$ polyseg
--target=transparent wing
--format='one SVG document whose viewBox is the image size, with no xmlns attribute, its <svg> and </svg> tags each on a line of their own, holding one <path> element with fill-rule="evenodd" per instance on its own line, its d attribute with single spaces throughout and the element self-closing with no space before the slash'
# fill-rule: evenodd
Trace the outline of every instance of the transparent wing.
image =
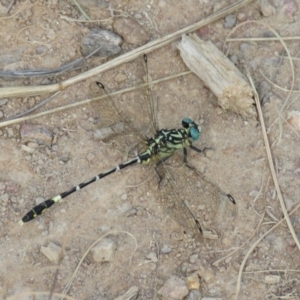
<svg viewBox="0 0 300 300">
<path fill-rule="evenodd" d="M 204 178 L 205 177 L 192 166 L 188 167 L 183 161 L 183 157 L 176 152 L 173 156 L 164 163 L 159 164 L 157 168 L 158 172 L 163 179 L 160 184 L 159 191 L 161 200 L 168 214 L 174 218 L 187 232 L 200 234 L 200 225 L 204 234 L 208 232 L 214 232 L 218 235 L 221 234 L 224 227 L 224 222 L 233 220 L 237 212 L 237 208 L 230 196 L 224 192 L 216 185 Z M 210 238 L 217 238 L 216 234 L 214 237 L 210 234 Z"/>
<path fill-rule="evenodd" d="M 146 84 L 149 76 L 144 76 L 147 72 L 147 65 L 142 57 L 135 62 L 130 63 L 123 65 L 123 71 L 127 76 L 129 80 L 125 84 L 125 82 L 113 87 L 108 84 L 112 81 L 111 77 L 116 75 L 104 74 L 107 76 L 96 82 L 94 82 L 90 85 L 91 97 L 105 97 L 100 99 L 94 105 L 95 116 L 99 121 L 99 126 L 102 128 L 99 132 L 99 136 L 104 138 L 111 138 L 123 131 L 126 133 L 132 133 L 133 137 L 137 138 L 141 141 L 146 141 L 147 138 L 153 136 L 157 127 L 157 122 L 155 117 L 153 100 L 151 96 L 151 92 L 149 86 Z M 128 92 L 114 96 L 114 91 L 125 89 L 129 87 L 137 87 L 144 84 L 144 87 Z"/>
</svg>

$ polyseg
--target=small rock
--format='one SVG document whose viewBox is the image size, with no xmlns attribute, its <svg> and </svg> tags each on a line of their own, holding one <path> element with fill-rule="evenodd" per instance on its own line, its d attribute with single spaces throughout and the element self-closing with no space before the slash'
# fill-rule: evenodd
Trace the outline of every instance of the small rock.
<svg viewBox="0 0 300 300">
<path fill-rule="evenodd" d="M 281 14 L 284 14 L 285 17 L 292 19 L 295 14 L 298 10 L 298 5 L 296 0 L 281 0 L 279 6 L 283 5 L 282 6 L 281 10 Z"/>
<path fill-rule="evenodd" d="M 33 142 L 29 142 L 28 144 L 27 142 L 27 146 L 31 148 L 36 149 L 38 148 L 38 144 Z"/>
<path fill-rule="evenodd" d="M 237 20 L 236 15 L 229 15 L 225 18 L 225 22 L 224 26 L 226 29 L 230 29 L 234 27 L 236 23 Z"/>
<path fill-rule="evenodd" d="M 213 12 L 216 12 L 224 8 L 228 5 L 226 1 L 224 0 L 222 1 L 217 1 L 213 8 Z"/>
<path fill-rule="evenodd" d="M 70 153 L 66 153 L 66 154 L 61 155 L 59 159 L 59 161 L 64 162 L 62 163 L 67 163 L 70 159 Z"/>
<path fill-rule="evenodd" d="M 212 149 L 205 149 L 204 151 L 204 155 L 208 158 L 214 157 L 213 156 L 215 153 L 216 152 Z"/>
<path fill-rule="evenodd" d="M 175 299 L 181 300 L 186 296 L 187 296 L 189 292 L 187 287 L 184 281 L 180 278 L 176 276 L 171 276 L 165 283 L 162 288 L 158 291 L 158 294 L 162 295 L 164 299 L 169 300 L 177 300 Z"/>
<path fill-rule="evenodd" d="M 197 273 L 194 273 L 192 274 L 186 278 L 186 283 L 188 287 L 189 291 L 189 293 L 185 300 L 199 300 L 201 299 L 200 286 L 199 278 Z"/>
<path fill-rule="evenodd" d="M 115 242 L 112 240 L 108 238 L 104 238 L 95 246 L 91 249 L 91 251 L 94 261 L 99 262 L 113 261 L 116 248 L 117 248 Z"/>
<path fill-rule="evenodd" d="M 264 60 L 263 59 L 263 63 L 264 65 L 270 67 L 268 66 L 274 67 L 278 67 L 281 62 L 281 61 L 279 57 L 273 56 L 274 57 L 270 57 Z"/>
<path fill-rule="evenodd" d="M 189 290 L 199 290 L 200 286 L 199 279 L 198 275 L 195 273 L 194 273 L 190 275 L 186 278 L 186 282 Z"/>
<path fill-rule="evenodd" d="M 81 51 L 84 56 L 90 54 L 98 48 L 101 47 L 94 55 L 95 56 L 106 57 L 115 55 L 121 52 L 121 48 L 120 46 L 122 43 L 122 38 L 115 33 L 111 31 L 98 28 L 93 28 L 89 33 L 89 34 L 82 39 L 81 47 Z"/>
<path fill-rule="evenodd" d="M 38 144 L 38 145 L 42 145 L 51 146 L 52 137 L 52 133 L 42 125 L 26 124 L 22 124 L 20 131 L 21 136 L 22 140 L 23 143 L 32 142 L 34 142 Z"/>
<path fill-rule="evenodd" d="M 28 103 L 30 107 L 33 107 L 35 104 L 35 98 L 31 97 L 28 99 Z"/>
<path fill-rule="evenodd" d="M 300 113 L 299 111 L 291 110 L 293 111 L 289 111 L 287 115 L 287 121 L 296 131 L 300 131 Z"/>
<path fill-rule="evenodd" d="M 0 106 L 2 106 L 6 104 L 9 100 L 6 98 L 5 99 L 1 99 L 0 102 Z"/>
<path fill-rule="evenodd" d="M 36 48 L 36 53 L 39 54 L 43 54 L 47 52 L 47 50 L 48 50 L 46 46 L 42 45 L 38 46 Z"/>
<path fill-rule="evenodd" d="M 238 59 L 236 55 L 232 55 L 230 58 L 231 61 L 236 65 L 238 63 Z"/>
<path fill-rule="evenodd" d="M 261 0 L 260 3 L 260 8 L 261 12 L 265 17 L 269 17 L 276 14 L 276 9 L 270 4 L 268 0 Z"/>
<path fill-rule="evenodd" d="M 4 113 L 0 110 L 0 119 L 4 117 Z"/>
<path fill-rule="evenodd" d="M 171 252 L 173 250 L 165 244 L 161 249 L 160 252 L 163 254 L 167 254 Z"/>
<path fill-rule="evenodd" d="M 56 264 L 59 262 L 60 258 L 61 251 L 61 247 L 58 246 L 52 242 L 50 242 L 47 247 L 41 246 L 40 252 L 46 256 L 50 261 Z"/>
<path fill-rule="evenodd" d="M 104 140 L 108 138 L 112 138 L 115 134 L 119 134 L 123 132 L 125 127 L 123 123 L 118 123 L 108 127 L 104 127 L 94 131 L 94 139 L 97 140 Z"/>
<path fill-rule="evenodd" d="M 21 149 L 26 152 L 31 154 L 35 152 L 35 149 L 32 148 L 25 145 L 23 145 L 22 144 Z"/>
<path fill-rule="evenodd" d="M 117 18 L 114 23 L 113 26 L 114 30 L 121 36 L 122 36 L 125 42 L 131 44 L 138 46 L 140 46 L 144 44 L 149 41 L 150 37 L 148 34 L 139 23 L 132 19 L 128 18 Z"/>
<path fill-rule="evenodd" d="M 123 74 L 120 74 L 120 73 L 115 76 L 115 81 L 119 83 L 124 81 L 128 78 Z"/>
<path fill-rule="evenodd" d="M 241 52 L 243 57 L 247 56 L 247 52 L 248 53 L 250 49 L 250 45 L 247 43 L 241 43 L 240 46 L 240 50 Z"/>
<path fill-rule="evenodd" d="M 13 138 L 14 137 L 14 133 L 12 128 L 8 127 L 10 128 L 7 128 L 7 133 L 9 138 Z"/>
<path fill-rule="evenodd" d="M 247 14 L 244 12 L 239 12 L 237 15 L 237 20 L 241 22 L 243 22 L 247 20 Z"/>
<path fill-rule="evenodd" d="M 271 87 L 266 81 L 262 81 L 259 86 L 258 91 L 259 97 L 262 102 L 263 100 L 263 98 L 271 91 Z"/>
<path fill-rule="evenodd" d="M 129 209 L 123 214 L 127 217 L 131 217 L 137 215 L 137 209 L 132 207 L 132 208 Z"/>
<path fill-rule="evenodd" d="M 158 258 L 156 253 L 155 252 L 152 252 L 148 253 L 145 257 L 150 260 L 150 261 L 155 263 L 158 262 Z"/>
<path fill-rule="evenodd" d="M 276 284 L 280 283 L 281 279 L 281 277 L 277 275 L 266 275 L 265 278 L 265 283 L 270 284 Z"/>
<path fill-rule="evenodd" d="M 214 272 L 210 269 L 205 269 L 201 271 L 199 275 L 200 275 L 207 284 L 209 284 L 215 281 L 215 277 Z"/>
<path fill-rule="evenodd" d="M 192 264 L 195 264 L 198 260 L 198 254 L 192 254 L 189 259 Z"/>
</svg>

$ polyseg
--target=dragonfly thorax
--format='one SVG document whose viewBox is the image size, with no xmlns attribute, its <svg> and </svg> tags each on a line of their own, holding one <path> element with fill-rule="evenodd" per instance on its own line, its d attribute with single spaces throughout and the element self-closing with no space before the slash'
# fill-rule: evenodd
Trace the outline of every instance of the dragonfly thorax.
<svg viewBox="0 0 300 300">
<path fill-rule="evenodd" d="M 159 159 L 163 159 L 168 157 L 174 154 L 174 152 L 185 147 L 188 147 L 192 145 L 192 142 L 198 140 L 200 136 L 201 128 L 195 122 L 188 118 L 182 119 L 183 128 L 177 129 L 165 129 L 159 130 L 153 138 L 147 139 L 148 149 L 140 157 L 147 157 L 147 159 L 141 162 L 145 163 L 149 163 L 152 157 L 159 157 Z M 145 156 L 146 152 L 148 154 Z"/>
</svg>

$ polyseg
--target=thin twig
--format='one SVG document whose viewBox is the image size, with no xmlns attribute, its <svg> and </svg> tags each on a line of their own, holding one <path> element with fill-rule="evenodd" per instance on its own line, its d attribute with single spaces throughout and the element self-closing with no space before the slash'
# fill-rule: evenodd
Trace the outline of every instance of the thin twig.
<svg viewBox="0 0 300 300">
<path fill-rule="evenodd" d="M 20 118 L 11 120 L 7 120 L 0 123 L 0 128 L 3 127 L 13 124 L 20 123 L 20 122 L 46 115 L 57 112 L 72 108 L 90 103 L 96 101 L 98 101 L 104 98 L 111 96 L 115 96 L 124 93 L 128 92 L 145 87 L 149 84 L 150 85 L 156 84 L 164 81 L 176 78 L 182 76 L 184 76 L 191 73 L 191 71 L 187 71 L 178 74 L 172 75 L 171 76 L 156 80 L 149 83 L 145 83 L 137 86 L 131 87 L 121 90 L 108 94 L 93 98 L 84 100 L 80 102 L 78 102 L 64 106 L 53 109 L 33 115 Z"/>
<path fill-rule="evenodd" d="M 248 42 L 255 41 L 267 41 L 265 42 L 274 41 L 280 41 L 280 39 L 277 37 L 263 37 L 259 38 L 255 37 L 250 37 L 252 38 L 229 38 L 225 41 L 229 42 L 233 42 L 248 41 Z M 281 40 L 295 40 L 299 40 L 300 38 L 299 36 L 294 36 L 296 37 L 281 37 Z"/>
<path fill-rule="evenodd" d="M 91 20 L 91 19 L 79 4 L 77 0 L 73 0 L 74 3 L 82 14 L 87 20 Z"/>
<path fill-rule="evenodd" d="M 272 155 L 265 126 L 259 98 L 249 71 L 248 69 L 247 71 L 247 76 L 250 82 L 254 92 L 254 96 L 258 112 L 260 122 L 262 130 L 264 141 L 270 168 L 273 180 L 279 200 L 281 207 L 283 213 L 287 223 L 289 229 L 298 248 L 300 251 L 300 244 L 290 220 L 289 216 L 287 212 L 283 198 L 281 192 L 273 162 Z"/>
</svg>

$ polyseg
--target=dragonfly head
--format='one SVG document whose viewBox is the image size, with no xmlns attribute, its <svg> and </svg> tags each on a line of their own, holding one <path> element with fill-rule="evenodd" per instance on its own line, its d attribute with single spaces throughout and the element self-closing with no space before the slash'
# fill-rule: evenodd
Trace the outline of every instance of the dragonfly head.
<svg viewBox="0 0 300 300">
<path fill-rule="evenodd" d="M 201 127 L 198 125 L 193 121 L 189 118 L 185 118 L 182 120 L 182 124 L 183 128 L 185 128 L 190 138 L 194 141 L 198 140 L 200 136 L 201 131 Z"/>
</svg>

